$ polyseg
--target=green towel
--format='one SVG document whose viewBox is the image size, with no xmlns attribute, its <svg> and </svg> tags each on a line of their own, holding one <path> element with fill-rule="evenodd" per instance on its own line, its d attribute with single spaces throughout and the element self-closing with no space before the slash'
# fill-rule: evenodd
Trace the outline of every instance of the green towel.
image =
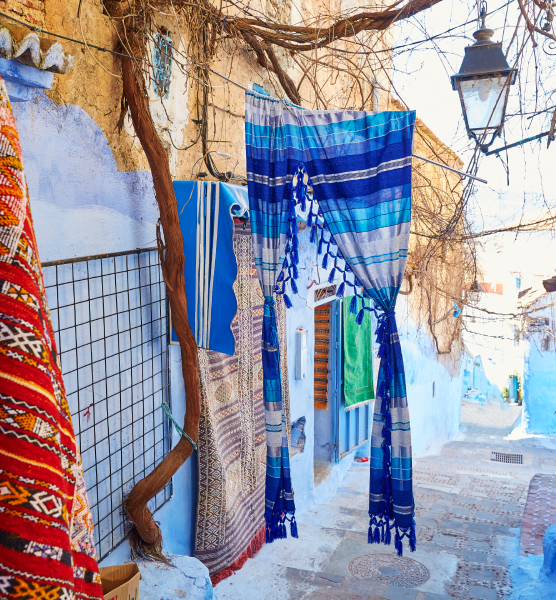
<svg viewBox="0 0 556 600">
<path fill-rule="evenodd" d="M 366 311 L 361 325 L 356 324 L 356 316 L 362 306 L 361 299 L 357 298 L 357 309 L 356 314 L 350 313 L 349 309 L 352 297 L 343 299 L 343 352 L 344 388 L 345 406 L 346 410 L 359 403 L 375 399 L 373 381 L 372 348 L 372 330 L 370 313 Z"/>
</svg>

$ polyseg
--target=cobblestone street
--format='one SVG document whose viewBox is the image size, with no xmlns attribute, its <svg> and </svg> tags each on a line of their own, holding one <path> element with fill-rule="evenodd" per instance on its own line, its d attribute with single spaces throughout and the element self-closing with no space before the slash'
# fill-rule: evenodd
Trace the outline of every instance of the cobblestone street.
<svg viewBox="0 0 556 600">
<path fill-rule="evenodd" d="M 338 492 L 328 504 L 317 505 L 298 515 L 300 540 L 287 539 L 266 546 L 238 572 L 218 585 L 215 590 L 219 599 L 238 600 L 252 598 L 255 580 L 258 599 L 279 600 L 447 600 L 452 599 L 501 600 L 510 597 L 512 585 L 507 563 L 520 552 L 520 528 L 524 519 L 520 554 L 542 554 L 542 537 L 547 526 L 556 522 L 556 449 L 547 449 L 532 437 L 522 440 L 504 440 L 520 412 L 518 407 L 481 406 L 477 404 L 462 404 L 462 431 L 455 440 L 433 449 L 427 455 L 414 459 L 414 474 L 418 549 L 412 554 L 405 546 L 402 560 L 397 557 L 393 546 L 367 544 L 367 511 L 368 463 L 354 463 Z M 534 479 L 528 496 L 530 483 L 535 474 L 544 474 Z"/>
</svg>

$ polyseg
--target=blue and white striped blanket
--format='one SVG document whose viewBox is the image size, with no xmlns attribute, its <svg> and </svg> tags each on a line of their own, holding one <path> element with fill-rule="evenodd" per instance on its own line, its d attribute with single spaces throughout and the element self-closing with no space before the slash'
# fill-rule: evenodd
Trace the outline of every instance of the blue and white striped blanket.
<svg viewBox="0 0 556 600">
<path fill-rule="evenodd" d="M 263 364 L 266 351 L 265 386 L 268 457 L 266 498 L 267 522 L 272 530 L 280 515 L 293 514 L 294 509 L 279 385 L 279 354 L 273 329 L 273 292 L 283 293 L 289 279 L 295 294 L 297 239 L 292 207 L 303 184 L 312 186 L 325 230 L 329 231 L 337 248 L 334 265 L 342 272 L 337 260 L 345 260 L 344 282 L 353 285 L 345 276 L 353 272 L 357 294 L 365 296 L 364 309 L 375 311 L 379 321 L 377 337 L 381 359 L 372 432 L 369 507 L 369 542 L 391 543 L 391 530 L 395 529 L 395 545 L 401 555 L 403 537 L 409 537 L 411 549 L 415 547 L 414 509 L 412 488 L 411 443 L 402 354 L 397 332 L 394 309 L 407 261 L 411 214 L 412 143 L 415 120 L 415 112 L 310 111 L 285 102 L 247 91 L 246 96 L 246 133 L 248 189 L 255 262 L 266 300 L 263 339 Z M 291 274 L 285 279 L 281 271 Z"/>
</svg>

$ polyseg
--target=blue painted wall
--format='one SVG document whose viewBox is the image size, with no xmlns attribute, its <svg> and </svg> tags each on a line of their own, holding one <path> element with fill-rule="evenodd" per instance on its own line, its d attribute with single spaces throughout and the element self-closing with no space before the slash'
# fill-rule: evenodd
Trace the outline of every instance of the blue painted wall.
<svg viewBox="0 0 556 600">
<path fill-rule="evenodd" d="M 461 408 L 461 374 L 451 376 L 447 368 L 439 362 L 431 339 L 426 332 L 418 329 L 410 316 L 405 296 L 399 296 L 396 308 L 399 335 L 402 349 L 406 378 L 408 403 L 411 422 L 412 447 L 414 455 L 422 454 L 436 441 L 453 439 L 459 431 Z M 435 393 L 433 398 L 433 381 Z"/>
<path fill-rule="evenodd" d="M 523 426 L 527 433 L 546 435 L 556 435 L 556 343 L 549 332 L 531 332 L 526 337 L 524 355 L 523 388 Z M 547 317 L 553 332 L 556 321 L 554 306 L 550 306 L 534 313 L 535 318 Z M 554 303 L 556 294 L 551 293 L 540 300 L 533 308 L 538 309 Z M 549 337 L 549 348 L 544 351 L 542 343 L 545 337 Z"/>
<path fill-rule="evenodd" d="M 155 225 L 158 215 L 150 173 L 141 171 L 119 172 L 106 137 L 84 110 L 74 105 L 57 106 L 42 92 L 38 92 L 33 101 L 14 104 L 13 108 L 23 151 L 24 163 L 40 257 L 42 262 L 156 246 Z M 197 487 L 196 455 L 193 455 L 174 477 L 174 496 L 154 517 L 160 521 L 166 550 L 174 553 L 191 554 L 193 549 Z M 170 346 L 171 399 L 173 413 L 178 423 L 184 420 L 185 400 L 179 347 Z M 123 542 L 102 564 L 119 564 L 130 558 L 129 545 Z M 177 433 L 173 431 L 173 446 L 178 442 Z"/>
</svg>

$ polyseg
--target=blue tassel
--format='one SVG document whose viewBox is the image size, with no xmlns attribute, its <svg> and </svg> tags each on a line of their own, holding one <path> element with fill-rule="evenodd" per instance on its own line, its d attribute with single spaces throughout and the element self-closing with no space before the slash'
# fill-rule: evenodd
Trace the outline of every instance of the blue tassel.
<svg viewBox="0 0 556 600">
<path fill-rule="evenodd" d="M 351 300 L 349 310 L 351 314 L 357 314 L 357 296 L 353 296 Z"/>
<path fill-rule="evenodd" d="M 292 278 L 291 283 L 291 288 L 294 294 L 298 294 L 298 290 L 297 285 L 295 279 Z"/>
<path fill-rule="evenodd" d="M 317 230 L 316 226 L 312 226 L 311 229 L 310 239 L 310 243 L 314 243 L 316 239 L 316 236 Z"/>
<path fill-rule="evenodd" d="M 307 227 L 312 228 L 313 224 L 313 217 L 312 206 L 311 209 L 308 215 L 307 220 Z M 313 241 L 315 240 L 310 240 Z"/>
<path fill-rule="evenodd" d="M 384 543 L 385 539 L 385 533 L 384 522 L 381 526 L 381 543 Z"/>
<path fill-rule="evenodd" d="M 414 519 L 413 521 L 410 533 L 409 542 L 410 548 L 413 553 L 416 549 L 416 542 L 417 544 L 416 535 L 416 524 Z"/>
<path fill-rule="evenodd" d="M 292 241 L 292 245 L 293 249 L 297 249 L 299 245 L 299 243 L 297 235 L 298 229 L 297 225 L 297 221 L 294 221 L 295 225 L 295 226 L 292 227 L 294 235 L 293 234 Z"/>
<path fill-rule="evenodd" d="M 298 269 L 296 264 L 294 264 L 292 265 L 293 275 L 293 279 L 297 279 L 299 278 L 299 274 Z"/>
<path fill-rule="evenodd" d="M 297 524 L 294 516 L 292 516 L 290 527 L 290 531 L 292 539 L 293 538 L 298 538 L 298 533 Z"/>
<path fill-rule="evenodd" d="M 340 298 L 343 298 L 345 291 L 345 284 L 346 283 L 342 282 L 339 287 L 337 291 L 336 296 Z"/>
<path fill-rule="evenodd" d="M 323 269 L 327 269 L 328 265 L 328 253 L 325 253 L 323 259 L 322 263 L 322 267 Z"/>
<path fill-rule="evenodd" d="M 323 237 L 321 236 L 319 241 L 318 248 L 318 255 L 321 255 L 323 250 Z"/>
<path fill-rule="evenodd" d="M 335 277 L 335 273 L 336 269 L 334 268 L 332 268 L 329 275 L 328 280 L 329 283 L 331 283 L 333 282 Z"/>
<path fill-rule="evenodd" d="M 374 533 L 373 542 L 376 544 L 380 544 L 380 530 L 378 526 L 375 526 Z"/>
<path fill-rule="evenodd" d="M 292 303 L 287 294 L 284 293 L 283 295 L 285 307 L 286 306 L 288 309 L 293 307 Z"/>
<path fill-rule="evenodd" d="M 391 545 L 391 531 L 390 527 L 387 522 L 386 529 L 386 531 L 384 543 L 386 545 Z"/>
<path fill-rule="evenodd" d="M 386 428 L 390 430 L 392 429 L 392 420 L 390 412 L 388 412 L 386 416 Z"/>
<path fill-rule="evenodd" d="M 372 529 L 372 524 L 370 524 L 368 530 L 368 544 L 372 544 L 374 543 Z"/>
<path fill-rule="evenodd" d="M 356 323 L 359 325 L 361 325 L 363 321 L 365 311 L 362 309 L 361 309 L 358 314 L 356 318 Z"/>
<path fill-rule="evenodd" d="M 399 533 L 397 528 L 396 527 L 395 543 L 395 547 L 399 557 L 403 556 L 403 545 L 400 538 Z"/>
<path fill-rule="evenodd" d="M 413 528 L 409 539 L 409 544 L 411 552 L 415 552 L 416 548 L 416 537 Z"/>
</svg>

